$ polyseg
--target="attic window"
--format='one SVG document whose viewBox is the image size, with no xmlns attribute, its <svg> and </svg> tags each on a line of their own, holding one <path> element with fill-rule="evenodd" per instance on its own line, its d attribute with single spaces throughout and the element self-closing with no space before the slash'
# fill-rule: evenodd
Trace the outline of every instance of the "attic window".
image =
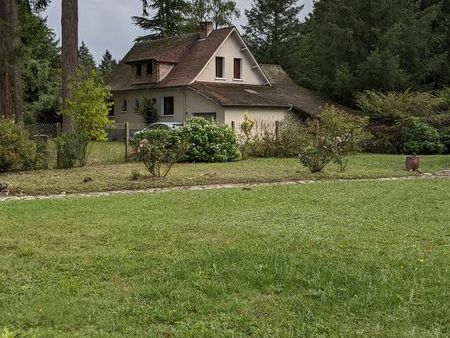
<svg viewBox="0 0 450 338">
<path fill-rule="evenodd" d="M 124 100 L 122 102 L 122 111 L 125 112 L 127 111 L 127 102 L 128 101 Z"/>
<path fill-rule="evenodd" d="M 151 62 L 148 62 L 146 65 L 146 75 L 152 75 L 153 71 L 153 67 L 151 66 L 153 66 Z"/>
<path fill-rule="evenodd" d="M 242 59 L 238 58 L 235 58 L 234 61 L 234 79 L 239 80 L 242 78 Z"/>
<path fill-rule="evenodd" d="M 216 57 L 216 78 L 224 79 L 224 57 Z"/>
<path fill-rule="evenodd" d="M 142 66 L 141 64 L 137 64 L 136 67 L 136 76 L 138 77 L 142 76 Z"/>
</svg>

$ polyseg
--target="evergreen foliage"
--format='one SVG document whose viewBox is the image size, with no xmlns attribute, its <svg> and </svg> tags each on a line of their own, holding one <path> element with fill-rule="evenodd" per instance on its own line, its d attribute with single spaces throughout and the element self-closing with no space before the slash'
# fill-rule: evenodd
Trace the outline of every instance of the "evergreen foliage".
<svg viewBox="0 0 450 338">
<path fill-rule="evenodd" d="M 100 64 L 99 69 L 101 73 L 104 77 L 108 75 L 115 69 L 117 65 L 117 60 L 113 59 L 112 54 L 108 51 L 110 50 L 106 50 L 105 54 L 104 54 Z"/>
<path fill-rule="evenodd" d="M 145 30 L 150 32 L 149 36 L 144 38 L 157 38 L 175 36 L 181 34 L 186 23 L 185 13 L 188 11 L 188 3 L 184 0 L 151 0 L 153 1 L 142 0 L 143 8 L 143 16 L 134 16 L 132 19 L 134 24 Z M 153 17 L 149 18 L 149 9 L 156 12 Z"/>
<path fill-rule="evenodd" d="M 96 69 L 96 64 L 93 56 L 84 41 L 83 40 L 79 49 L 79 58 L 80 62 L 79 63 L 79 67 L 84 71 L 89 72 L 94 69 Z"/>
<path fill-rule="evenodd" d="M 57 111 L 59 111 L 60 101 L 60 53 L 53 30 L 48 27 L 46 20 L 31 12 L 29 6 L 24 5 L 19 7 L 19 16 L 21 27 L 21 36 L 22 46 L 21 50 L 22 68 L 22 74 L 24 86 L 24 102 L 25 118 L 29 120 L 37 120 L 38 122 L 51 123 L 58 121 Z"/>
<path fill-rule="evenodd" d="M 244 27 L 245 39 L 258 60 L 263 63 L 274 63 L 281 64 L 287 71 L 292 73 L 301 60 L 297 59 L 293 49 L 294 42 L 299 38 L 300 26 L 299 15 L 303 8 L 298 4 L 298 0 L 288 0 L 284 1 L 272 0 L 253 0 L 252 7 L 245 12 L 249 23 Z"/>
<path fill-rule="evenodd" d="M 448 1 L 413 1 L 403 0 L 395 1 L 373 0 L 322 0 L 315 3 L 314 11 L 302 28 L 302 34 L 296 41 L 296 66 L 291 75 L 302 84 L 346 104 L 353 105 L 353 97 L 356 92 L 367 90 L 390 91 L 400 91 L 410 88 L 414 90 L 433 90 L 448 85 L 450 78 L 449 67 L 449 28 L 450 6 Z"/>
</svg>

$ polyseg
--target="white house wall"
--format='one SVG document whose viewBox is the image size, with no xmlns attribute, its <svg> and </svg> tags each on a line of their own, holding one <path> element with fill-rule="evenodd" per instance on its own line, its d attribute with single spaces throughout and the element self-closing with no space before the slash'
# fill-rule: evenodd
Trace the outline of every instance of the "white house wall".
<svg viewBox="0 0 450 338">
<path fill-rule="evenodd" d="M 266 81 L 258 68 L 252 68 L 256 65 L 247 51 L 242 49 L 243 47 L 236 32 L 233 32 L 219 49 L 197 78 L 197 81 L 202 82 L 228 83 L 241 84 L 247 84 L 262 85 L 266 83 Z M 224 57 L 225 66 L 224 67 L 224 71 L 225 79 L 216 79 L 216 57 Z M 234 75 L 234 58 L 242 58 L 241 73 L 241 80 L 233 79 Z"/>
<path fill-rule="evenodd" d="M 135 91 L 114 93 L 113 98 L 115 103 L 114 108 L 114 116 L 117 127 L 122 128 L 125 122 L 130 123 L 130 128 L 134 129 L 138 129 L 146 125 L 143 117 L 135 112 L 135 107 L 136 99 L 139 99 L 141 106 L 144 98 L 156 99 L 156 106 L 159 112 L 159 121 L 164 122 L 179 122 L 183 123 L 187 119 L 191 118 L 194 113 L 217 113 L 217 122 L 224 123 L 225 121 L 223 107 L 191 90 L 182 88 L 180 89 L 160 89 L 145 91 Z M 165 116 L 161 114 L 162 101 L 164 97 L 174 97 L 174 116 Z M 122 105 L 124 98 L 127 102 L 127 110 L 122 112 Z"/>
<path fill-rule="evenodd" d="M 288 109 L 278 108 L 266 108 L 241 107 L 237 108 L 227 108 L 225 111 L 225 123 L 230 127 L 234 125 L 236 131 L 239 131 L 245 115 L 246 114 L 253 120 L 256 122 L 256 126 L 254 128 L 254 132 L 257 128 L 266 127 L 272 129 L 273 132 L 275 127 L 276 122 L 282 122 L 288 115 Z"/>
</svg>

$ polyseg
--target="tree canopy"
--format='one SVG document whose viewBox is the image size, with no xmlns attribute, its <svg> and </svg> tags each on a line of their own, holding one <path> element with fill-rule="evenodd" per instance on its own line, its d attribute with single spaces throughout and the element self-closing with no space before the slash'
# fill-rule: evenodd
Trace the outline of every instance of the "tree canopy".
<svg viewBox="0 0 450 338">
<path fill-rule="evenodd" d="M 302 28 L 300 37 L 296 40 L 296 66 L 292 76 L 302 84 L 346 104 L 352 104 L 354 93 L 365 90 L 398 91 L 410 88 L 417 90 L 431 90 L 438 89 L 449 83 L 449 27 L 450 7 L 449 2 L 435 1 L 414 1 L 403 0 L 395 1 L 373 0 L 322 0 L 315 3 L 314 11 Z"/>
<path fill-rule="evenodd" d="M 251 8 L 245 11 L 248 20 L 248 24 L 244 27 L 245 39 L 255 55 L 260 62 L 269 63 L 280 63 L 288 72 L 296 66 L 296 62 L 292 62 L 293 52 L 292 46 L 294 41 L 299 38 L 300 26 L 299 15 L 304 6 L 299 5 L 297 0 L 288 0 L 284 1 L 272 0 L 253 0 Z"/>
</svg>

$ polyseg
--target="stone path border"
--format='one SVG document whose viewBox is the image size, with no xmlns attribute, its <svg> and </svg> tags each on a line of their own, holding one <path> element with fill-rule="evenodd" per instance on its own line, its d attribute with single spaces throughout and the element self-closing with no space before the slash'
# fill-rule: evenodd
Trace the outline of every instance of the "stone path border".
<svg viewBox="0 0 450 338">
<path fill-rule="evenodd" d="M 262 187 L 295 185 L 314 184 L 333 182 L 373 182 L 396 181 L 431 179 L 450 179 L 450 172 L 447 172 L 431 174 L 424 174 L 420 176 L 395 177 L 364 179 L 349 179 L 317 180 L 308 180 L 286 181 L 262 183 L 246 183 L 226 184 L 206 185 L 184 186 L 178 186 L 166 188 L 157 188 L 134 190 L 124 190 L 101 192 L 79 193 L 72 193 L 68 194 L 64 193 L 51 195 L 23 196 L 12 196 L 0 197 L 0 203 L 4 202 L 19 201 L 44 200 L 54 199 L 75 198 L 103 197 L 121 195 L 151 194 L 156 193 L 163 193 L 177 191 L 198 191 L 207 190 L 230 189 L 237 188 L 248 189 Z"/>
</svg>

